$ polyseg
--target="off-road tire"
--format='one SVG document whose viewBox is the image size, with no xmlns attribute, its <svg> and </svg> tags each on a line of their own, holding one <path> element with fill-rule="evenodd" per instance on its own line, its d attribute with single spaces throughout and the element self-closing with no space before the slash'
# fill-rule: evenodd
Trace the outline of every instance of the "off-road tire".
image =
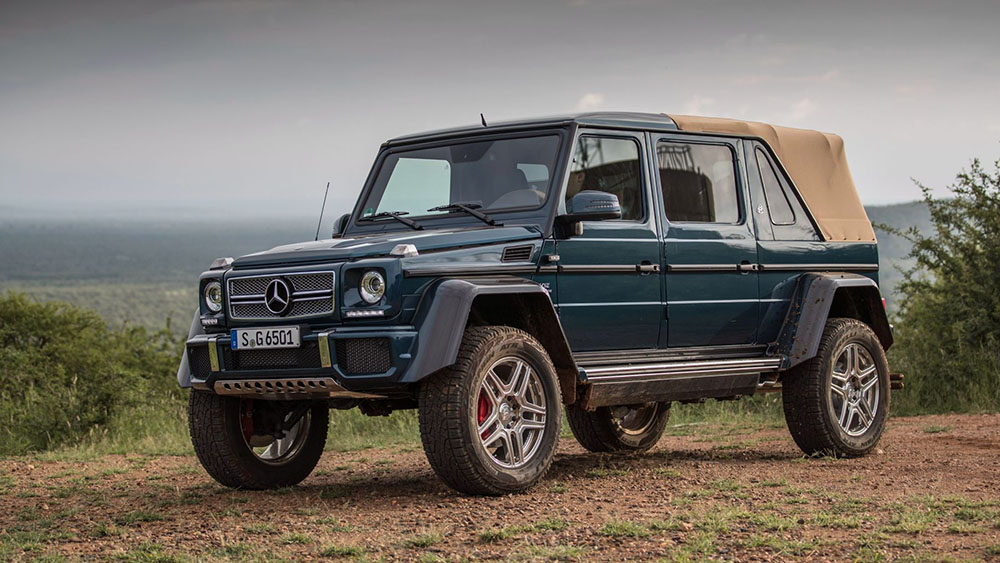
<svg viewBox="0 0 1000 563">
<path fill-rule="evenodd" d="M 329 409 L 321 402 L 310 408 L 309 414 L 311 418 L 306 441 L 294 456 L 279 466 L 266 463 L 256 457 L 246 443 L 240 421 L 240 398 L 221 396 L 212 393 L 192 391 L 189 402 L 189 427 L 193 445 L 198 459 L 209 474 L 222 485 L 234 488 L 254 490 L 274 489 L 298 484 L 310 474 L 320 459 L 326 442 L 329 420 Z"/>
<path fill-rule="evenodd" d="M 567 410 L 567 418 L 571 431 L 581 446 L 592 452 L 639 452 L 648 450 L 658 442 L 664 431 L 670 415 L 670 402 L 655 403 L 657 409 L 654 420 L 641 433 L 631 434 L 624 432 L 616 422 L 612 412 L 612 407 L 599 407 L 593 411 L 588 411 L 575 405 L 568 405 Z"/>
<path fill-rule="evenodd" d="M 555 369 L 545 349 L 530 334 L 504 325 L 467 328 L 455 363 L 422 381 L 419 391 L 419 424 L 422 443 L 430 465 L 443 483 L 460 492 L 473 495 L 501 495 L 523 491 L 536 484 L 550 468 L 561 430 L 561 393 Z M 475 402 L 487 370 L 498 359 L 512 355 L 526 362 L 538 376 L 545 395 L 546 408 L 544 429 L 538 448 L 525 466 L 514 469 L 505 469 L 495 465 L 481 444 L 475 413 Z"/>
<path fill-rule="evenodd" d="M 875 447 L 883 434 L 888 417 L 890 397 L 889 369 L 884 350 L 871 328 L 858 320 L 846 318 L 833 318 L 827 321 L 816 356 L 782 375 L 783 406 L 787 425 L 796 444 L 808 455 L 827 455 L 835 457 L 857 457 L 865 455 Z M 870 355 L 878 372 L 879 397 L 871 426 L 860 436 L 850 436 L 840 426 L 830 398 L 831 377 L 840 351 L 850 343 L 861 344 Z"/>
</svg>

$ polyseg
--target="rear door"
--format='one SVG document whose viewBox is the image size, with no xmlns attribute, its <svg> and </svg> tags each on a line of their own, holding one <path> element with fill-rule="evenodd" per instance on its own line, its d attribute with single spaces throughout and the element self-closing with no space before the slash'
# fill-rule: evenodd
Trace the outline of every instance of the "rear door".
<svg viewBox="0 0 1000 563">
<path fill-rule="evenodd" d="M 582 190 L 604 191 L 618 196 L 622 210 L 622 220 L 583 222 L 583 235 L 576 235 L 557 241 L 557 305 L 562 325 L 573 352 L 656 348 L 664 312 L 661 292 L 660 247 L 649 180 L 643 160 L 646 153 L 645 135 L 628 132 L 582 131 L 576 140 L 566 193 L 567 200 Z"/>
<path fill-rule="evenodd" d="M 758 308 L 758 270 L 757 248 L 743 173 L 741 144 L 738 139 L 672 134 L 652 134 L 652 142 L 664 234 L 663 247 L 667 304 L 667 347 L 686 347 L 751 345 L 757 342 Z"/>
</svg>

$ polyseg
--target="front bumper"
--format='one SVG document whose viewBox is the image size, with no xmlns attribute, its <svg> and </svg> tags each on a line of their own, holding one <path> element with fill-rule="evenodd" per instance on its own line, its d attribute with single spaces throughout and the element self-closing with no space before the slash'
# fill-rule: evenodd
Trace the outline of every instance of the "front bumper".
<svg viewBox="0 0 1000 563">
<path fill-rule="evenodd" d="M 412 326 L 368 328 L 334 328 L 317 331 L 302 327 L 301 348 L 266 350 L 232 350 L 229 333 L 195 335 L 186 342 L 187 368 L 191 375 L 192 388 L 224 394 L 264 396 L 268 398 L 282 398 L 304 394 L 350 398 L 379 397 L 402 394 L 406 387 L 399 383 L 411 364 L 418 333 Z"/>
</svg>

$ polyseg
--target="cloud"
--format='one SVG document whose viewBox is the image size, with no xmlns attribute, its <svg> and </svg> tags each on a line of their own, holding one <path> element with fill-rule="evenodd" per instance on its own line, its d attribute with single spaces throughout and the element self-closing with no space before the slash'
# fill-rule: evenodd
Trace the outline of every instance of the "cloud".
<svg viewBox="0 0 1000 563">
<path fill-rule="evenodd" d="M 600 109 L 604 106 L 605 98 L 603 94 L 599 93 L 586 93 L 578 100 L 575 107 L 577 111 L 591 111 Z"/>
<path fill-rule="evenodd" d="M 797 123 L 814 114 L 819 107 L 817 103 L 808 98 L 804 98 L 793 104 L 787 111 L 782 113 L 779 123 Z"/>
<path fill-rule="evenodd" d="M 715 105 L 715 99 L 708 97 L 704 97 L 700 95 L 696 95 L 685 103 L 684 110 L 683 110 L 686 114 L 693 115 L 704 115 L 711 114 Z"/>
</svg>

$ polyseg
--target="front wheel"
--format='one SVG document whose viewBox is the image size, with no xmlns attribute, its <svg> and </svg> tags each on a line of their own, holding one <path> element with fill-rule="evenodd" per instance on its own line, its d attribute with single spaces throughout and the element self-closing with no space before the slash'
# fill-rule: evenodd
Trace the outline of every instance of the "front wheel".
<svg viewBox="0 0 1000 563">
<path fill-rule="evenodd" d="M 637 452 L 647 450 L 657 443 L 662 435 L 670 416 L 670 402 L 652 402 L 643 404 L 609 407 L 600 407 L 593 411 L 588 411 L 571 404 L 567 410 L 567 417 L 571 429 L 578 442 L 586 449 L 592 452 L 619 452 L 626 451 Z"/>
<path fill-rule="evenodd" d="M 192 441 L 198 459 L 209 474 L 221 484 L 229 487 L 256 490 L 271 489 L 294 485 L 306 478 L 316 466 L 325 446 L 329 421 L 329 410 L 325 403 L 270 401 L 221 396 L 193 390 L 189 402 L 189 424 Z"/>
<path fill-rule="evenodd" d="M 890 380 L 886 356 L 878 338 L 867 325 L 855 319 L 835 318 L 827 321 L 816 356 L 783 375 L 782 380 L 783 406 L 788 427 L 795 442 L 808 455 L 820 454 L 841 457 L 857 457 L 867 453 L 876 446 L 884 431 L 888 417 Z"/>
<path fill-rule="evenodd" d="M 561 395 L 554 367 L 547 353 L 535 339 L 523 331 L 503 326 L 471 327 L 466 332 L 455 364 L 431 376 L 421 384 L 419 396 L 419 417 L 421 438 L 428 459 L 436 474 L 450 487 L 468 494 L 500 495 L 525 490 L 539 481 L 551 465 L 561 428 Z"/>
</svg>

